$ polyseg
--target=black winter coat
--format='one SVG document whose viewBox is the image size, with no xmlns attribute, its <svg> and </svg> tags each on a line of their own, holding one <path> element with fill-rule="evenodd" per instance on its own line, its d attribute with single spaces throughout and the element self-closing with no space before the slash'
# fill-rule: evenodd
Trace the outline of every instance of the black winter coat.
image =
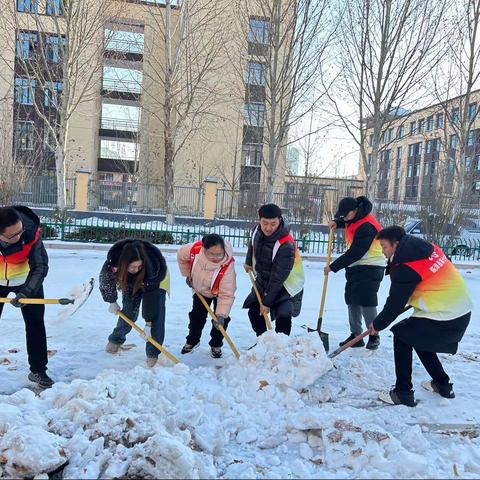
<svg viewBox="0 0 480 480">
<path fill-rule="evenodd" d="M 380 331 L 388 327 L 403 311 L 409 299 L 421 281 L 421 276 L 403 263 L 428 258 L 433 252 L 433 244 L 422 239 L 411 235 L 406 235 L 400 242 L 393 257 L 387 265 L 387 273 L 391 278 L 391 285 L 388 298 L 383 309 L 378 315 L 373 323 L 375 329 Z M 456 353 L 460 341 L 468 325 L 470 318 L 470 313 L 449 321 L 441 321 L 418 317 L 411 317 L 401 321 L 392 328 L 392 332 L 406 343 L 421 351 L 427 351 L 447 353 Z M 390 268 L 392 264 L 396 265 L 394 269 Z"/>
<path fill-rule="evenodd" d="M 255 245 L 253 250 L 251 242 L 249 244 L 245 264 L 253 266 L 253 251 L 255 252 L 255 258 L 256 284 L 261 295 L 263 304 L 270 309 L 276 304 L 292 298 L 283 286 L 293 267 L 294 263 L 295 253 L 294 246 L 289 242 L 282 244 L 278 250 L 273 263 L 272 260 L 272 255 L 275 244 L 279 239 L 289 234 L 290 230 L 282 219 L 278 229 L 274 234 L 269 237 L 265 236 L 259 226 L 254 240 Z M 248 308 L 256 302 L 255 292 L 252 291 L 244 302 L 243 308 Z"/>
<path fill-rule="evenodd" d="M 28 275 L 23 285 L 18 288 L 18 292 L 24 293 L 28 298 L 36 293 L 42 285 L 45 278 L 48 272 L 48 256 L 40 236 L 38 240 L 33 244 L 28 255 L 29 271 Z M 25 244 L 31 243 L 35 238 L 37 231 L 40 227 L 40 219 L 30 208 L 23 206 L 12 206 L 19 215 L 23 225 L 24 231 L 17 243 L 4 246 L 0 245 L 0 252 L 2 256 L 7 257 L 15 253 L 22 251 Z"/>
<path fill-rule="evenodd" d="M 368 222 L 361 225 L 356 231 L 351 245 L 347 251 L 330 264 L 330 268 L 332 272 L 337 272 L 342 269 L 345 269 L 346 282 L 345 291 L 345 301 L 347 305 L 376 306 L 378 305 L 377 293 L 381 282 L 384 276 L 384 267 L 372 265 L 358 265 L 350 268 L 350 265 L 361 259 L 368 251 L 378 232 L 374 226 Z M 335 219 L 338 228 L 345 228 L 346 223 L 351 224 L 356 222 L 371 213 L 373 205 L 366 197 L 358 197 L 359 203 L 357 213 L 351 221 L 347 222 Z"/>
<path fill-rule="evenodd" d="M 127 244 L 135 242 L 139 242 L 143 244 L 146 253 L 145 272 L 144 283 L 142 289 L 135 295 L 141 295 L 143 298 L 143 311 L 146 312 L 145 319 L 156 316 L 156 311 L 158 307 L 158 302 L 157 298 L 160 282 L 164 279 L 167 274 L 167 267 L 166 262 L 162 254 L 158 248 L 149 242 L 135 239 L 125 239 L 117 242 L 112 246 L 107 255 L 107 259 L 104 264 L 101 270 L 99 280 L 99 287 L 104 301 L 110 303 L 116 302 L 118 298 L 116 279 L 112 268 L 116 268 L 123 248 Z M 122 293 L 125 302 L 125 296 L 130 297 L 134 294 L 132 290 L 135 275 L 128 274 L 128 290 Z"/>
</svg>

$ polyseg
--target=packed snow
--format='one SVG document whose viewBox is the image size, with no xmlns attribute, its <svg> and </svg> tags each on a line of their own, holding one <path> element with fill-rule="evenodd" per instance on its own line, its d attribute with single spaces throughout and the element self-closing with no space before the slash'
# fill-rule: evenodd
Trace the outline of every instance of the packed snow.
<svg viewBox="0 0 480 480">
<path fill-rule="evenodd" d="M 308 334 L 300 325 L 315 326 L 319 307 L 324 265 L 320 262 L 305 262 L 307 285 L 301 317 L 295 319 L 291 337 L 268 332 L 257 341 L 241 305 L 251 286 L 247 275 L 243 272 L 241 256 L 237 262 L 238 292 L 228 333 L 241 355 L 238 361 L 225 343 L 223 359 L 209 357 L 208 324 L 204 330 L 201 347 L 188 355 L 179 354 L 187 332 L 190 292 L 178 272 L 174 254 L 165 254 L 172 278 L 172 293 L 167 302 L 166 338 L 164 346 L 183 363 L 175 365 L 163 356 L 154 369 L 145 366 L 144 341 L 132 330 L 124 349 L 114 356 L 105 352 L 106 340 L 116 321 L 95 287 L 88 301 L 71 317 L 59 323 L 57 315 L 62 306 L 47 306 L 46 321 L 50 353 L 49 374 L 57 381 L 53 388 L 38 394 L 26 378 L 28 371 L 24 342 L 24 327 L 19 310 L 6 305 L 1 319 L 3 327 L 0 346 L 0 478 L 26 478 L 63 468 L 63 478 L 397 478 L 480 477 L 480 394 L 478 379 L 480 330 L 478 320 L 480 269 L 462 270 L 476 306 L 470 326 L 456 356 L 441 355 L 445 366 L 452 379 L 457 398 L 449 401 L 422 389 L 419 382 L 429 378 L 415 356 L 414 381 L 419 404 L 416 408 L 383 406 L 376 398 L 379 392 L 393 384 L 394 374 L 391 333 L 383 332 L 380 350 L 349 349 L 330 362 L 316 333 Z M 50 271 L 45 284 L 46 297 L 63 297 L 75 285 L 97 276 L 107 252 L 49 249 Z M 329 332 L 332 351 L 349 333 L 346 308 L 343 301 L 344 276 L 341 272 L 330 277 L 322 330 Z M 389 288 L 388 278 L 381 285 L 380 300 L 383 304 Z"/>
</svg>

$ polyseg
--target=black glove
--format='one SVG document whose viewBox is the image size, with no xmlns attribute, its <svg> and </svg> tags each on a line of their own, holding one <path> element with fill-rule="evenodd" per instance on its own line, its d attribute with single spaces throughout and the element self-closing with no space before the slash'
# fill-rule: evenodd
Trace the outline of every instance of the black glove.
<svg viewBox="0 0 480 480">
<path fill-rule="evenodd" d="M 190 277 L 186 277 L 186 283 L 188 287 L 193 288 L 192 283 L 192 281 Z"/>
<path fill-rule="evenodd" d="M 22 303 L 20 303 L 19 300 L 23 298 L 27 298 L 27 296 L 23 293 L 19 292 L 10 302 L 14 307 L 21 308 L 25 307 L 28 304 Z"/>
<path fill-rule="evenodd" d="M 222 316 L 217 316 L 217 321 L 213 320 L 213 324 L 216 329 L 219 330 L 219 325 L 221 325 L 224 329 L 225 325 L 225 318 Z"/>
</svg>

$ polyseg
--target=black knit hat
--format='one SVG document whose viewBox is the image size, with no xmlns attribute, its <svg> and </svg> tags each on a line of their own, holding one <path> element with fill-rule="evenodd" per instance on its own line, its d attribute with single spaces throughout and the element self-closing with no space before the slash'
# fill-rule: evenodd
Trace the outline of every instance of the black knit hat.
<svg viewBox="0 0 480 480">
<path fill-rule="evenodd" d="M 282 212 L 280 208 L 276 204 L 270 203 L 272 204 L 266 204 L 261 206 L 258 211 L 259 218 L 264 218 L 268 219 L 281 218 L 282 214 Z"/>
<path fill-rule="evenodd" d="M 343 220 L 344 218 L 349 212 L 358 208 L 358 202 L 355 198 L 351 197 L 344 197 L 339 203 L 338 209 L 334 217 L 334 218 L 339 220 Z"/>
</svg>

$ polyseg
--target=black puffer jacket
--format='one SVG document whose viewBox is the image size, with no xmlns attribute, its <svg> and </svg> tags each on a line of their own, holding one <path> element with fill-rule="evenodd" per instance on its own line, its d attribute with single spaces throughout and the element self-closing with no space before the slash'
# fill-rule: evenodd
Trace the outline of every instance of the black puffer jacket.
<svg viewBox="0 0 480 480">
<path fill-rule="evenodd" d="M 40 236 L 33 244 L 28 254 L 25 252 L 25 260 L 29 265 L 29 273 L 24 283 L 19 289 L 19 291 L 30 297 L 37 292 L 48 272 L 48 256 Z M 25 251 L 24 247 L 34 241 L 37 233 L 40 227 L 40 222 L 39 218 L 30 208 L 23 206 L 12 206 L 19 215 L 23 225 L 24 230 L 18 242 L 14 244 L 0 246 L 0 252 L 4 259 L 8 268 L 8 256 Z"/>
<path fill-rule="evenodd" d="M 374 320 L 373 325 L 376 330 L 382 330 L 388 327 L 403 311 L 409 299 L 421 281 L 420 275 L 403 263 L 427 258 L 432 254 L 434 249 L 432 243 L 411 235 L 406 235 L 400 242 L 393 257 L 387 267 L 387 272 L 391 278 L 391 285 L 388 298 L 383 309 Z M 470 313 L 448 321 L 438 321 L 427 318 L 417 317 L 412 317 L 405 319 L 398 323 L 392 328 L 392 332 L 403 341 L 419 350 L 425 351 L 449 353 L 456 353 L 460 341 L 468 325 L 470 318 Z"/>
<path fill-rule="evenodd" d="M 117 267 L 120 256 L 125 245 L 137 242 L 141 243 L 145 250 L 147 257 L 146 261 L 144 282 L 142 290 L 143 294 L 158 290 L 160 283 L 165 277 L 167 273 L 167 268 L 165 260 L 162 254 L 158 248 L 149 242 L 135 239 L 125 239 L 117 242 L 112 246 L 107 255 L 107 259 L 104 264 L 100 272 L 99 285 L 100 291 L 105 302 L 112 303 L 116 302 L 118 297 L 116 280 L 112 269 Z M 128 274 L 128 281 L 129 287 L 133 286 L 134 275 Z M 132 295 L 131 287 L 128 292 L 122 292 L 123 295 Z"/>
<path fill-rule="evenodd" d="M 262 301 L 265 306 L 271 308 L 277 303 L 292 298 L 283 286 L 293 267 L 294 263 L 295 253 L 294 246 L 289 242 L 282 244 L 278 250 L 272 263 L 272 256 L 275 243 L 281 238 L 289 234 L 290 230 L 282 219 L 278 229 L 274 234 L 269 237 L 265 236 L 259 225 L 254 240 L 255 244 L 253 249 L 251 241 L 249 245 L 245 264 L 253 266 L 253 253 L 255 253 L 255 270 L 257 274 L 256 280 L 256 284 L 262 297 Z M 243 308 L 249 308 L 256 300 L 255 293 L 251 292 L 244 303 Z"/>
<path fill-rule="evenodd" d="M 372 224 L 368 222 L 366 222 L 357 229 L 351 245 L 347 251 L 330 264 L 330 269 L 335 272 L 348 267 L 352 264 L 361 259 L 368 251 L 378 232 Z M 338 228 L 345 228 L 346 223 L 352 224 L 365 217 L 372 212 L 373 205 L 366 197 L 362 196 L 361 197 L 357 197 L 358 205 L 357 213 L 351 221 L 345 222 L 344 221 L 335 219 Z M 368 268 L 372 268 L 370 265 Z"/>
</svg>

